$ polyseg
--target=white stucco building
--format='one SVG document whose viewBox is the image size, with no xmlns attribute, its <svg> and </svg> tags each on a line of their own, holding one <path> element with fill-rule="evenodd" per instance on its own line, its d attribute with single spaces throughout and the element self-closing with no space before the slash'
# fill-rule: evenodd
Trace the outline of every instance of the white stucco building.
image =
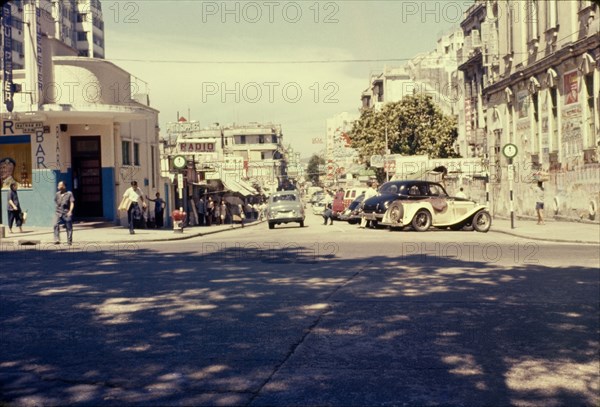
<svg viewBox="0 0 600 407">
<path fill-rule="evenodd" d="M 23 206 L 29 209 L 28 223 L 35 226 L 50 226 L 54 209 L 53 198 L 57 182 L 63 180 L 76 195 L 75 219 L 99 219 L 118 223 L 124 221 L 126 214 L 118 214 L 116 210 L 122 194 L 132 180 L 136 180 L 149 196 L 151 192 L 168 193 L 168 189 L 161 183 L 158 165 L 158 111 L 150 107 L 146 86 L 142 81 L 110 62 L 101 58 L 104 53 L 103 41 L 92 41 L 102 37 L 103 30 L 99 2 L 61 2 L 33 1 L 12 2 L 4 6 L 2 20 L 4 39 L 12 35 L 12 16 L 23 20 L 23 57 L 16 57 L 17 64 L 11 64 L 11 57 L 15 57 L 16 51 L 8 49 L 3 41 L 2 79 L 3 103 L 0 112 L 0 160 L 7 157 L 17 162 L 13 177 L 21 184 L 20 195 Z M 73 41 L 82 25 L 76 20 L 83 15 L 91 16 L 95 32 L 91 43 L 81 40 Z M 85 48 L 89 54 L 100 58 L 80 57 Z M 18 85 L 17 93 L 7 92 L 12 85 Z M 6 208 L 5 193 L 2 193 L 2 208 Z M 92 10 L 81 12 L 86 3 Z"/>
</svg>

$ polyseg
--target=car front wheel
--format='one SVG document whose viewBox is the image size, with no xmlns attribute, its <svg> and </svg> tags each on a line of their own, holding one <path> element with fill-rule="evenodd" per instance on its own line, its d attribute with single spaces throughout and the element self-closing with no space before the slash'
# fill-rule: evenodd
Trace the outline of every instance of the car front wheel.
<svg viewBox="0 0 600 407">
<path fill-rule="evenodd" d="M 430 212 L 424 209 L 422 209 L 417 212 L 412 221 L 412 226 L 415 231 L 422 232 L 426 231 L 430 228 L 432 219 Z"/>
<path fill-rule="evenodd" d="M 491 226 L 492 219 L 490 214 L 486 211 L 481 211 L 474 215 L 473 220 L 473 226 L 476 231 L 484 233 L 488 232 Z"/>
</svg>

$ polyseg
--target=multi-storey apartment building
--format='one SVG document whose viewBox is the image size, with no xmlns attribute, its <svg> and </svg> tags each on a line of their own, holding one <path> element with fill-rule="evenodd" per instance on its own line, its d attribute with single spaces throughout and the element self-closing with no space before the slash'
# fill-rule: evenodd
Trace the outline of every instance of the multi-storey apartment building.
<svg viewBox="0 0 600 407">
<path fill-rule="evenodd" d="M 233 125 L 223 128 L 224 146 L 225 157 L 236 157 L 235 163 L 243 177 L 253 184 L 259 185 L 267 192 L 276 190 L 287 175 L 285 156 L 285 151 L 282 143 L 283 137 L 281 126 L 277 124 L 265 123 L 250 123 L 246 125 Z"/>
<path fill-rule="evenodd" d="M 169 191 L 159 178 L 158 157 L 158 111 L 150 107 L 144 83 L 119 67 L 99 57 L 104 56 L 104 46 L 93 42 L 103 36 L 102 16 L 99 1 L 64 1 L 31 0 L 7 2 L 2 9 L 2 74 L 0 82 L 2 89 L 2 107 L 0 111 L 0 161 L 11 164 L 3 169 L 2 177 L 15 179 L 21 185 L 20 198 L 29 211 L 28 223 L 37 226 L 48 226 L 52 221 L 53 199 L 57 181 L 64 181 L 75 194 L 77 218 L 98 218 L 114 222 L 124 221 L 125 214 L 118 214 L 116 209 L 122 194 L 133 178 L 147 191 Z M 79 41 L 78 32 L 87 28 L 76 21 L 84 16 L 91 16 L 94 34 Z M 6 194 L 2 192 L 2 208 L 6 208 Z M 85 48 L 91 57 L 81 57 Z"/>
<path fill-rule="evenodd" d="M 546 179 L 547 206 L 556 214 L 568 216 L 586 216 L 597 208 L 600 188 L 600 167 L 598 163 L 598 150 L 600 146 L 600 24 L 598 4 L 587 0 L 560 1 L 556 0 L 490 0 L 477 2 L 475 9 L 485 8 L 486 22 L 491 24 L 487 35 L 498 37 L 498 59 L 479 69 L 487 70 L 488 82 L 483 75 L 481 98 L 484 106 L 485 121 L 484 128 L 492 164 L 501 169 L 507 162 L 500 154 L 501 147 L 509 142 L 517 145 L 518 153 L 514 160 L 517 169 L 516 184 L 517 208 L 524 213 L 532 213 L 535 202 L 529 191 L 533 180 Z M 497 176 L 497 192 L 499 196 L 508 196 L 506 177 Z M 496 210 L 506 212 L 508 199 L 498 199 Z M 473 35 L 474 29 L 464 24 L 465 36 Z M 465 69 L 465 75 L 478 69 Z"/>
</svg>

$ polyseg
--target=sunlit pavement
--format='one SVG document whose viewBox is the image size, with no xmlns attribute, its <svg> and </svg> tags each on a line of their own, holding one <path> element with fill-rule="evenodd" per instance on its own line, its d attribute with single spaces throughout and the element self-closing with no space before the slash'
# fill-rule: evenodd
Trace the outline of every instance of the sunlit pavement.
<svg viewBox="0 0 600 407">
<path fill-rule="evenodd" d="M 598 349 L 600 284 L 598 247 L 535 241 L 498 233 L 365 230 L 340 222 L 324 227 L 319 217 L 310 215 L 305 229 L 293 224 L 268 230 L 267 224 L 183 241 L 143 243 L 95 251 L 22 249 L 1 252 L 0 295 L 0 382 L 2 399 L 10 405 L 424 405 L 598 405 L 599 399 Z"/>
</svg>

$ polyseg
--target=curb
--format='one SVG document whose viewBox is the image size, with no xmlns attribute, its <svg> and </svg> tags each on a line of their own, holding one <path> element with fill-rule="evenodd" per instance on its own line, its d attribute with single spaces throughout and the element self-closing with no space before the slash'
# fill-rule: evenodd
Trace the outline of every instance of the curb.
<svg viewBox="0 0 600 407">
<path fill-rule="evenodd" d="M 598 245 L 598 242 L 589 241 L 575 240 L 552 239 L 535 237 L 503 230 L 492 229 L 491 228 L 489 232 L 495 232 L 522 238 L 534 240 L 547 242 L 562 243 L 582 244 L 591 245 Z"/>
<path fill-rule="evenodd" d="M 157 239 L 144 239 L 135 241 L 129 240 L 114 240 L 98 242 L 98 241 L 81 240 L 81 241 L 75 239 L 74 243 L 88 244 L 92 243 L 99 244 L 120 244 L 143 243 L 151 243 L 175 241 L 187 240 L 193 238 L 231 231 L 239 229 L 243 229 L 242 226 L 236 226 L 229 228 L 218 229 L 201 233 L 197 232 L 188 235 L 180 234 L 175 235 L 174 231 L 172 237 Z M 50 235 L 54 232 L 39 232 L 26 235 L 27 238 L 37 236 Z M 263 223 L 266 221 L 262 220 L 260 221 L 256 221 L 245 225 L 244 228 L 252 227 Z M 19 245 L 19 240 L 10 240 L 5 238 L 1 240 L 3 244 L 12 243 Z M 76 237 L 75 231 L 73 236 Z"/>
</svg>

